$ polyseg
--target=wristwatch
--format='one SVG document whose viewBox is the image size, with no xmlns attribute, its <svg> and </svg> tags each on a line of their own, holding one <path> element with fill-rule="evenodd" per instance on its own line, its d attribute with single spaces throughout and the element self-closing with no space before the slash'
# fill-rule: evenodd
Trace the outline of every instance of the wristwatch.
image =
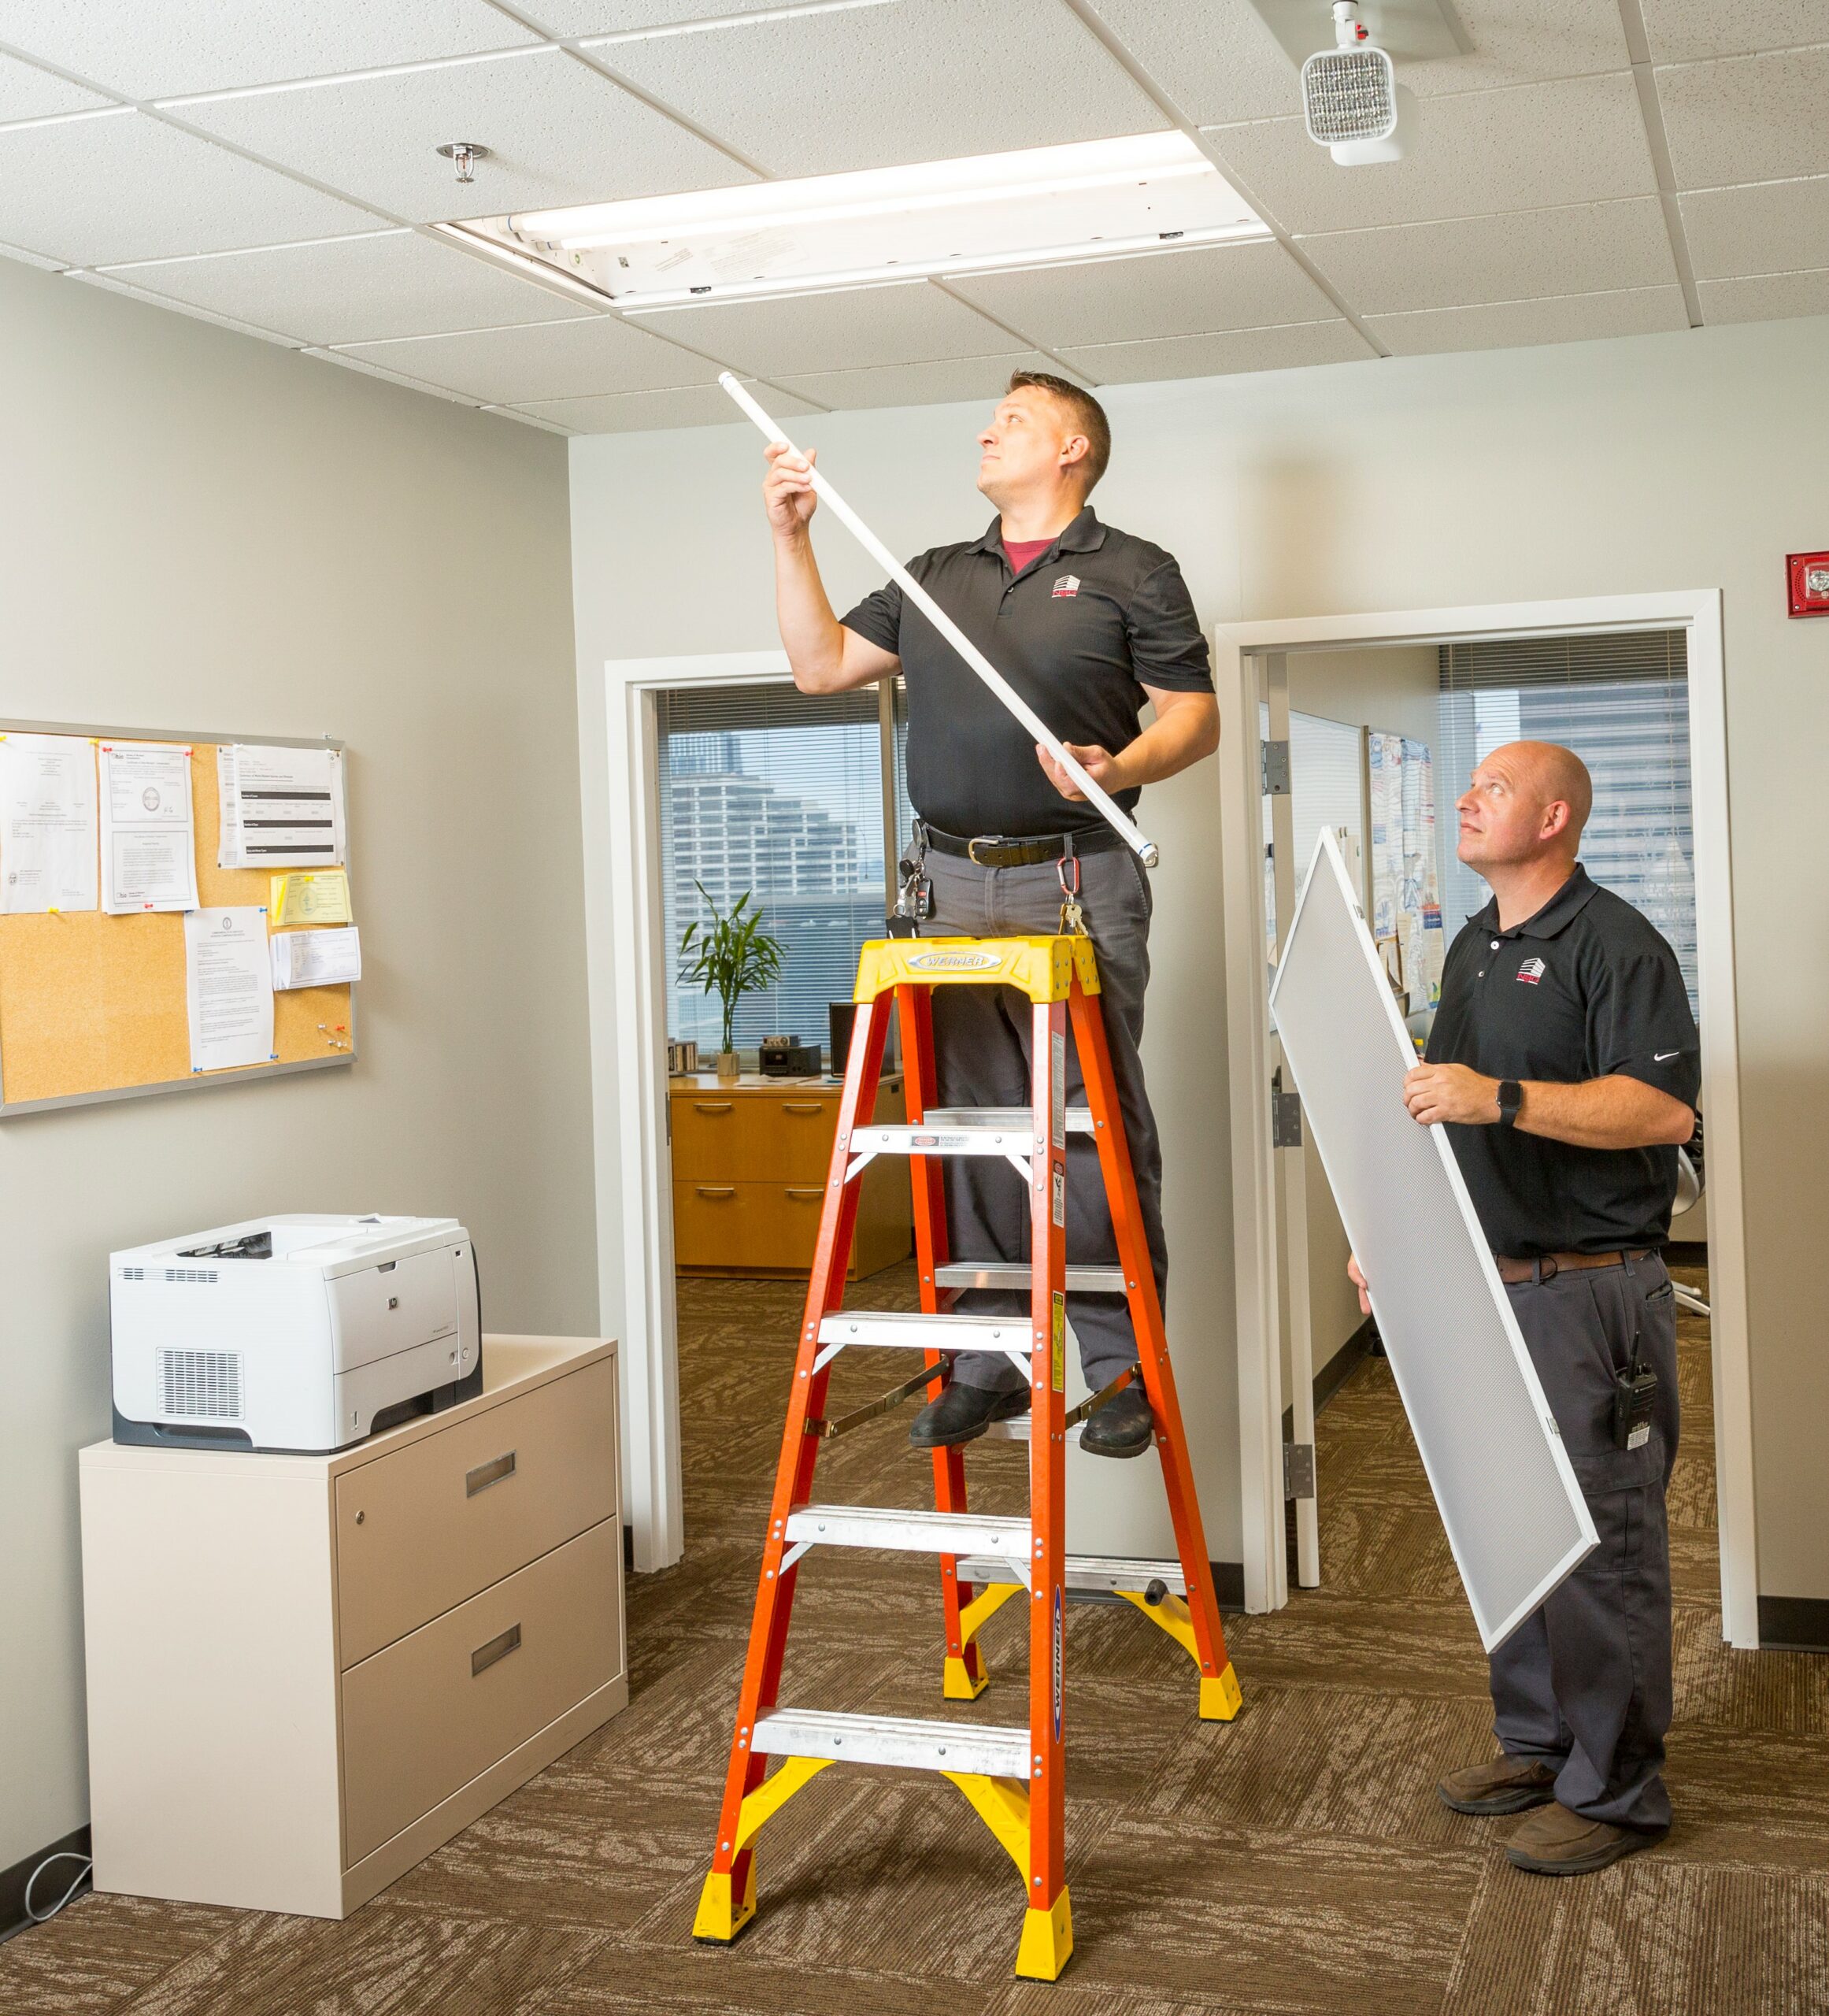
<svg viewBox="0 0 1829 2016">
<path fill-rule="evenodd" d="M 1515 1125 L 1520 1110 L 1523 1099 L 1523 1085 L 1518 1081 L 1508 1080 L 1500 1082 L 1497 1095 L 1499 1119 L 1498 1124 L 1505 1127 L 1510 1127 Z"/>
</svg>

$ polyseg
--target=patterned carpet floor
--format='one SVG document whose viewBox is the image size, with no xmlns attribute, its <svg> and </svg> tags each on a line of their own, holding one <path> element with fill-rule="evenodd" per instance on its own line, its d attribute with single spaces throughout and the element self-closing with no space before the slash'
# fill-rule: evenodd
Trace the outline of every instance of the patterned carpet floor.
<svg viewBox="0 0 1829 2016">
<path fill-rule="evenodd" d="M 1320 1418 L 1324 1586 L 1272 1616 L 1227 1620 L 1246 1706 L 1231 1725 L 1201 1725 L 1183 1655 L 1126 1608 L 1075 1606 L 1068 1629 L 1069 1870 L 1077 1951 L 1052 1988 L 1011 1978 L 1022 1898 L 1008 1861 L 950 1785 L 908 1775 L 824 1772 L 762 1836 L 760 1915 L 734 1948 L 697 1947 L 688 1936 L 717 1806 L 799 1299 L 792 1285 L 691 1280 L 679 1291 L 689 1545 L 679 1566 L 631 1582 L 631 1703 L 626 1711 L 343 1924 L 91 1896 L 0 1948 L 0 2012 L 32 2016 L 594 2016 L 659 2010 L 696 2016 L 1793 2016 L 1829 2007 L 1829 1658 L 1727 1651 L 1720 1641 L 1706 1329 L 1686 1319 L 1682 1354 L 1685 1438 L 1672 1495 L 1678 1691 L 1669 1767 L 1678 1821 L 1666 1844 L 1595 1877 L 1554 1882 L 1512 1871 L 1500 1850 L 1509 1825 L 1451 1816 L 1431 1790 L 1440 1770 L 1490 1751 L 1483 1658 L 1387 1368 L 1363 1362 Z M 803 1580 L 785 1699 L 935 1714 L 942 1644 L 932 1584 L 905 1560 L 838 1554 Z M 821 1495 L 836 1501 L 920 1503 L 927 1472 L 902 1446 L 903 1415 L 835 1443 L 821 1466 Z M 1015 1510 L 1024 1497 L 1020 1444 L 975 1451 L 971 1470 L 983 1504 Z M 1006 1719 L 1021 1627 L 1006 1610 L 985 1632 L 997 1684 L 967 1714 Z M 908 1300 L 905 1270 L 871 1284 L 870 1304 Z M 866 1399 L 882 1376 L 863 1366 L 835 1397 Z"/>
</svg>

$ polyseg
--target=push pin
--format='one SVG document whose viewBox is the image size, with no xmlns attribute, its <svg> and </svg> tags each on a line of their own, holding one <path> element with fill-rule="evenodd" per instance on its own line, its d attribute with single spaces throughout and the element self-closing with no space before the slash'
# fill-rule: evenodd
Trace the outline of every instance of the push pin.
<svg viewBox="0 0 1829 2016">
<path fill-rule="evenodd" d="M 474 168 L 476 163 L 490 158 L 491 150 L 479 143 L 464 142 L 442 144 L 435 150 L 440 156 L 452 161 L 456 169 L 457 183 L 469 185 L 474 180 Z"/>
</svg>

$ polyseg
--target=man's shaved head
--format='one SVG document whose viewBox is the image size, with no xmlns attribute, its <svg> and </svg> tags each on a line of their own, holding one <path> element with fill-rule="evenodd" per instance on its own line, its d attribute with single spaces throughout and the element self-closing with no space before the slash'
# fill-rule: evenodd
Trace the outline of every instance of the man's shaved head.
<svg viewBox="0 0 1829 2016">
<path fill-rule="evenodd" d="M 1476 768 L 1468 791 L 1457 803 L 1460 826 L 1459 858 L 1468 865 L 1482 870 L 1489 866 L 1515 865 L 1550 855 L 1564 856 L 1572 865 L 1592 806 L 1592 782 L 1586 766 L 1572 750 L 1557 744 L 1521 740 L 1496 748 Z"/>
</svg>

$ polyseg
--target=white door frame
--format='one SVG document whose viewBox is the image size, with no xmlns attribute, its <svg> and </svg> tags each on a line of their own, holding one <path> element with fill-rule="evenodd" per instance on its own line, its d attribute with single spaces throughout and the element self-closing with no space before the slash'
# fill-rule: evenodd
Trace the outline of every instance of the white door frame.
<svg viewBox="0 0 1829 2016">
<path fill-rule="evenodd" d="M 605 662 L 601 683 L 580 675 L 580 716 L 601 1321 L 620 1341 L 624 1515 L 631 1527 L 635 1567 L 642 1573 L 664 1568 L 680 1559 L 684 1547 L 665 1024 L 667 965 L 658 828 L 657 696 L 663 690 L 789 680 L 787 654 L 779 650 Z"/>
<path fill-rule="evenodd" d="M 1704 1104 L 1708 1117 L 1709 1291 L 1723 1634 L 1730 1644 L 1757 1646 L 1757 1582 L 1735 968 L 1720 592 L 1713 589 L 1253 622 L 1215 628 L 1215 669 L 1222 710 L 1223 825 L 1244 1556 L 1247 1609 L 1275 1609 L 1288 1600 L 1280 1430 L 1283 1409 L 1268 1068 L 1257 661 L 1267 654 L 1327 647 L 1432 644 L 1491 638 L 1683 628 L 1688 632 L 1688 684 Z"/>
</svg>

